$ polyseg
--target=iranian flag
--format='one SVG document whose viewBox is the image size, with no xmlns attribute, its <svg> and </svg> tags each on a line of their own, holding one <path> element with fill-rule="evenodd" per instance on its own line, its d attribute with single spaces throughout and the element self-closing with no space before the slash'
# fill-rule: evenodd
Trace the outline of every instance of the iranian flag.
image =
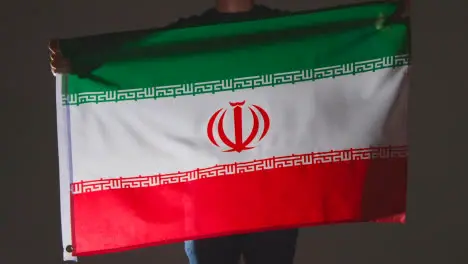
<svg viewBox="0 0 468 264">
<path fill-rule="evenodd" d="M 106 253 L 195 239 L 275 229 L 342 223 L 380 221 L 405 213 L 407 164 L 407 103 L 409 55 L 408 50 L 408 29 L 405 23 L 389 19 L 396 9 L 393 3 L 373 3 L 296 14 L 270 19 L 186 28 L 130 32 L 61 40 L 61 51 L 71 61 L 72 73 L 57 76 L 57 112 L 60 167 L 64 258 Z"/>
</svg>

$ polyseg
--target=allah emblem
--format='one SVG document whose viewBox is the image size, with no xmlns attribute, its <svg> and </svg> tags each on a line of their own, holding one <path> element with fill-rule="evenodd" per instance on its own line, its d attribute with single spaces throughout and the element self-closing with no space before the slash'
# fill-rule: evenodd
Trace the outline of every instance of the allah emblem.
<svg viewBox="0 0 468 264">
<path fill-rule="evenodd" d="M 250 145 L 255 142 L 258 143 L 265 137 L 269 130 L 270 126 L 270 119 L 266 111 L 258 105 L 247 106 L 252 116 L 252 126 L 249 134 L 245 139 L 243 133 L 243 127 L 244 123 L 243 118 L 243 109 L 245 101 L 240 102 L 231 102 L 229 103 L 232 108 L 234 125 L 234 140 L 230 139 L 226 134 L 224 128 L 224 119 L 228 110 L 221 108 L 214 113 L 209 120 L 207 127 L 207 131 L 208 137 L 212 144 L 218 147 L 220 147 L 213 134 L 217 132 L 219 139 L 228 149 L 222 152 L 240 152 L 255 148 L 256 147 Z M 263 127 L 260 129 L 260 122 L 263 121 Z M 260 137 L 257 136 L 261 133 Z"/>
</svg>

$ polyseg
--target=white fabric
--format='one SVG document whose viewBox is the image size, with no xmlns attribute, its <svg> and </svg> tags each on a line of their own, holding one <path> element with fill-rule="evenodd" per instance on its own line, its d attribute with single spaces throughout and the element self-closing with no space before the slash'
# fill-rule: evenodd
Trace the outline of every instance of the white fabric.
<svg viewBox="0 0 468 264">
<path fill-rule="evenodd" d="M 406 145 L 406 132 L 390 139 L 384 137 L 384 128 L 401 87 L 407 66 L 394 69 L 384 69 L 376 71 L 315 81 L 229 92 L 153 100 L 130 101 L 70 106 L 71 147 L 73 160 L 74 182 L 104 178 L 126 177 L 183 171 L 213 166 L 217 164 L 227 164 L 277 156 L 353 148 L 364 148 L 377 144 Z M 209 140 L 207 134 L 207 125 L 211 116 L 220 108 L 227 109 L 225 124 L 226 133 L 233 141 L 233 115 L 229 102 L 245 101 L 243 113 L 244 122 L 244 139 L 251 130 L 252 118 L 247 106 L 254 104 L 266 109 L 271 121 L 271 127 L 264 139 L 259 142 L 254 141 L 255 148 L 244 152 L 222 152 L 227 147 L 216 147 Z M 397 123 L 393 125 L 400 127 L 402 123 Z"/>
</svg>

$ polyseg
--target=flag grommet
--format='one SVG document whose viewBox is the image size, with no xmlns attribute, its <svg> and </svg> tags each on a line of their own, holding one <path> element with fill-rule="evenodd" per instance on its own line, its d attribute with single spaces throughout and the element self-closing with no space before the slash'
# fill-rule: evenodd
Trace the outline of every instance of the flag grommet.
<svg viewBox="0 0 468 264">
<path fill-rule="evenodd" d="M 73 251 L 73 246 L 69 245 L 67 245 L 65 249 L 68 253 L 72 253 Z"/>
</svg>

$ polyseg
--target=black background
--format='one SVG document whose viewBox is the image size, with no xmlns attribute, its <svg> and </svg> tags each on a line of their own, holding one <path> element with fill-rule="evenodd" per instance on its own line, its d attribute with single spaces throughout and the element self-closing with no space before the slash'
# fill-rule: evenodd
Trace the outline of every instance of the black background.
<svg viewBox="0 0 468 264">
<path fill-rule="evenodd" d="M 296 264 L 337 264 L 436 263 L 441 264 L 468 263 L 467 214 L 468 202 L 466 177 L 468 177 L 466 148 L 468 103 L 465 98 L 467 87 L 467 45 L 468 8 L 464 8 L 466 1 L 456 0 L 412 0 L 412 11 L 413 64 L 410 103 L 410 151 L 411 151 L 407 226 L 390 225 L 358 224 L 310 228 L 301 231 Z M 2 0 L 0 7 L 0 101 L 1 165 L 0 170 L 1 188 L 1 264 L 32 263 L 57 264 L 61 262 L 61 248 L 55 112 L 54 79 L 49 71 L 47 45 L 49 39 L 161 26 L 176 20 L 177 18 L 199 13 L 213 5 L 213 0 L 20 0 L 8 1 Z M 161 263 L 177 264 L 187 263 L 181 244 L 177 244 L 111 255 L 81 258 L 79 262 L 88 264 Z M 258 3 L 289 10 L 304 10 L 364 1 L 338 0 L 258 0 Z"/>
</svg>

